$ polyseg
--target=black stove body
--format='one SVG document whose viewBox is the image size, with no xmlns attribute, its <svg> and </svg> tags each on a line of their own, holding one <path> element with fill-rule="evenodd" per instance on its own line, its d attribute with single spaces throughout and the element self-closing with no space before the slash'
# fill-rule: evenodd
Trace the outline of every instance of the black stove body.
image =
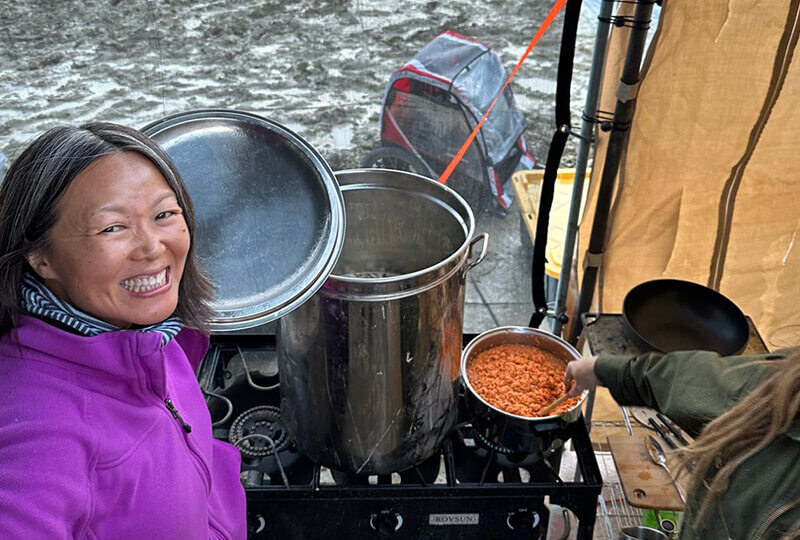
<svg viewBox="0 0 800 540">
<path fill-rule="evenodd" d="M 549 503 L 571 510 L 578 520 L 578 539 L 591 539 L 602 480 L 583 420 L 565 425 L 542 426 L 542 436 L 546 438 L 548 451 L 534 455 L 513 455 L 476 437 L 468 418 L 462 418 L 435 456 L 413 468 L 384 476 L 354 477 L 316 465 L 297 451 L 280 421 L 280 395 L 274 335 L 246 336 L 212 336 L 212 346 L 199 369 L 198 378 L 208 403 L 216 438 L 234 443 L 242 453 L 242 480 L 246 490 L 249 537 L 286 540 L 331 538 L 352 540 L 386 538 L 433 539 L 544 539 L 549 524 Z M 563 443 L 569 440 L 576 454 L 581 481 L 564 480 L 557 474 Z"/>
</svg>

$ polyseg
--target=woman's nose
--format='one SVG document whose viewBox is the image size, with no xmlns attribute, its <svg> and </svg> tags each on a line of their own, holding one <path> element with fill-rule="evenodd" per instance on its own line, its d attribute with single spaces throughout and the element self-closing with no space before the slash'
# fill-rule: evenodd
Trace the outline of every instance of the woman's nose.
<svg viewBox="0 0 800 540">
<path fill-rule="evenodd" d="M 159 257 L 163 253 L 166 248 L 163 242 L 161 235 L 157 229 L 152 227 L 142 227 L 137 229 L 135 236 L 135 245 L 132 256 L 137 259 L 151 259 Z"/>
</svg>

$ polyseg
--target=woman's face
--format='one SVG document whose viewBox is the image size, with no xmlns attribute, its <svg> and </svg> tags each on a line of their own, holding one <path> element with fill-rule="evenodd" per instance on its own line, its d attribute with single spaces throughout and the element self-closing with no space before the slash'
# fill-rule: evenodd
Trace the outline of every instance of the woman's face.
<svg viewBox="0 0 800 540">
<path fill-rule="evenodd" d="M 99 158 L 77 176 L 64 192 L 58 204 L 58 218 L 51 231 L 50 248 L 33 254 L 28 259 L 31 266 L 57 296 L 83 311 L 121 328 L 137 325 L 150 325 L 164 320 L 175 311 L 178 301 L 178 291 L 190 243 L 190 235 L 175 194 L 157 168 L 146 157 L 134 152 L 124 152 Z"/>
</svg>

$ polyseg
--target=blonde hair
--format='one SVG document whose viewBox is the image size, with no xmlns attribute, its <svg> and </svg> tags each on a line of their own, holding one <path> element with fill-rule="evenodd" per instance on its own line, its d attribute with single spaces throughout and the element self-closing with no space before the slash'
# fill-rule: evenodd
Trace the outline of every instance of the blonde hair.
<svg viewBox="0 0 800 540">
<path fill-rule="evenodd" d="M 731 476 L 745 461 L 764 449 L 778 437 L 786 432 L 800 414 L 800 350 L 781 360 L 772 360 L 764 363 L 774 368 L 774 373 L 736 406 L 708 424 L 693 444 L 675 452 L 680 461 L 678 472 L 689 475 L 693 492 L 706 486 L 707 492 L 700 505 L 695 525 L 699 525 L 712 503 L 720 500 L 723 493 L 727 490 Z M 709 479 L 709 472 L 719 464 L 719 468 Z"/>
</svg>

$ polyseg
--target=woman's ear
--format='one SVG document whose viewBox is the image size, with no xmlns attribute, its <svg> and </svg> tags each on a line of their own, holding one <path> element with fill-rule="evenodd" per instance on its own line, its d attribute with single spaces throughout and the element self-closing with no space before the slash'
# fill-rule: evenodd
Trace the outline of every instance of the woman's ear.
<svg viewBox="0 0 800 540">
<path fill-rule="evenodd" d="M 45 280 L 54 279 L 57 277 L 55 274 L 44 249 L 39 249 L 33 252 L 32 252 L 25 256 L 28 263 L 33 270 L 40 278 Z"/>
</svg>

